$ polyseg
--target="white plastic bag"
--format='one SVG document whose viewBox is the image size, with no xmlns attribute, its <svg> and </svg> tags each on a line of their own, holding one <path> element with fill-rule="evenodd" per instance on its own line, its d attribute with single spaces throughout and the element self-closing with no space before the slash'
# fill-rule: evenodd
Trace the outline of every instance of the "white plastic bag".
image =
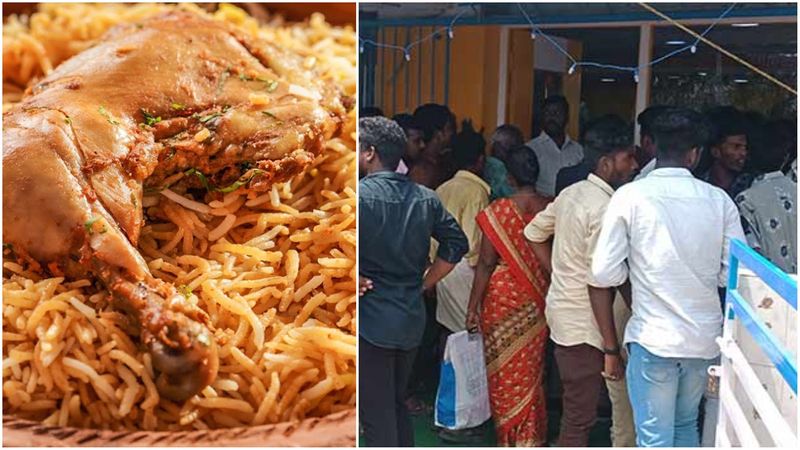
<svg viewBox="0 0 800 450">
<path fill-rule="evenodd" d="M 452 334 L 448 337 L 441 369 L 440 380 L 436 399 L 435 422 L 437 426 L 453 430 L 458 430 L 476 427 L 488 420 L 491 415 L 489 402 L 486 369 L 483 348 L 482 335 L 461 331 Z"/>
</svg>

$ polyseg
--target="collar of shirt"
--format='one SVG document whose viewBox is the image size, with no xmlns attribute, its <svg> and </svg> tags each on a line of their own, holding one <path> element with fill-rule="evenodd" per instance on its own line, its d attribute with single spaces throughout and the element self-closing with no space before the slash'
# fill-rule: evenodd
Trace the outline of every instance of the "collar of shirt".
<svg viewBox="0 0 800 450">
<path fill-rule="evenodd" d="M 401 180 L 406 180 L 408 179 L 407 175 L 391 171 L 387 169 L 383 169 L 376 172 L 366 175 L 363 179 L 377 178 L 381 178 Z"/>
<path fill-rule="evenodd" d="M 559 147 L 555 142 L 546 132 L 542 131 L 537 139 L 539 139 L 551 143 L 553 147 L 557 148 L 562 151 L 570 145 L 575 144 L 571 139 L 568 134 L 565 133 L 565 137 L 563 145 L 559 149 Z"/>
<path fill-rule="evenodd" d="M 614 189 L 607 183 L 602 179 L 594 174 L 595 173 L 590 173 L 586 180 L 595 185 L 610 196 L 614 195 Z"/>
<path fill-rule="evenodd" d="M 687 177 L 692 178 L 693 176 L 689 170 L 685 168 L 680 168 L 669 167 L 665 168 L 656 168 L 649 173 L 648 177 Z"/>
<path fill-rule="evenodd" d="M 491 191 L 491 188 L 482 178 L 475 174 L 466 170 L 460 170 L 455 174 L 454 178 L 458 178 L 472 182 L 477 184 L 489 195 Z"/>
<path fill-rule="evenodd" d="M 780 171 L 774 171 L 772 172 L 766 173 L 758 176 L 754 179 L 754 183 L 786 176 Z"/>
</svg>

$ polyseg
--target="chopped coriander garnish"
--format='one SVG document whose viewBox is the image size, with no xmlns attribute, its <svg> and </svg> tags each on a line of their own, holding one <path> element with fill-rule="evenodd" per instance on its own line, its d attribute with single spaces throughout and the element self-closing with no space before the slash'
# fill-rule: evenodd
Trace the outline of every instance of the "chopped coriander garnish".
<svg viewBox="0 0 800 450">
<path fill-rule="evenodd" d="M 68 125 L 72 125 L 72 121 L 70 117 L 69 116 L 65 116 L 64 121 L 64 123 Z"/>
<path fill-rule="evenodd" d="M 207 191 L 211 192 L 213 190 L 210 185 L 206 176 L 200 171 L 194 168 L 191 168 L 183 173 L 187 176 L 196 175 L 199 179 L 201 183 Z"/>
<path fill-rule="evenodd" d="M 145 120 L 144 124 L 148 126 L 152 126 L 162 120 L 160 116 L 157 117 L 152 114 L 151 114 L 146 110 L 142 108 L 140 110 Z"/>
<path fill-rule="evenodd" d="M 105 108 L 101 105 L 98 109 L 98 112 L 106 118 L 108 122 L 114 125 L 119 125 L 118 121 L 112 118 Z"/>
<path fill-rule="evenodd" d="M 166 157 L 164 161 L 172 159 L 176 154 L 177 152 L 175 148 L 174 147 L 170 147 L 169 149 L 170 151 Z"/>
<path fill-rule="evenodd" d="M 96 221 L 100 219 L 100 217 L 93 217 L 84 223 L 84 226 L 87 232 L 87 233 L 92 234 L 93 232 L 93 226 Z"/>
<path fill-rule="evenodd" d="M 217 118 L 222 116 L 222 113 L 213 113 L 207 116 L 205 116 L 199 117 L 199 121 L 204 124 L 209 122 Z"/>
<path fill-rule="evenodd" d="M 238 180 L 230 185 L 226 187 L 222 188 L 217 188 L 216 191 L 223 193 L 229 193 L 234 191 L 238 189 L 244 185 L 249 181 L 249 179 L 247 180 Z"/>
<path fill-rule="evenodd" d="M 136 194 L 133 192 L 131 192 L 130 197 L 131 202 L 135 208 L 136 207 L 138 206 L 138 202 Z"/>
<path fill-rule="evenodd" d="M 171 105 L 171 109 L 176 110 L 181 110 L 185 109 L 185 105 L 175 102 L 174 101 Z"/>
<path fill-rule="evenodd" d="M 280 122 L 280 120 L 277 116 L 272 113 L 268 111 L 262 111 L 262 115 L 263 114 L 279 122 Z"/>
<path fill-rule="evenodd" d="M 275 91 L 278 87 L 278 83 L 276 80 L 272 80 L 267 82 L 266 90 L 269 92 L 271 92 Z"/>
<path fill-rule="evenodd" d="M 228 186 L 223 188 L 217 188 L 216 191 L 224 193 L 229 193 L 234 191 L 245 185 L 251 181 L 254 177 L 263 172 L 258 169 L 253 169 L 252 173 L 245 179 L 240 179 Z"/>
</svg>

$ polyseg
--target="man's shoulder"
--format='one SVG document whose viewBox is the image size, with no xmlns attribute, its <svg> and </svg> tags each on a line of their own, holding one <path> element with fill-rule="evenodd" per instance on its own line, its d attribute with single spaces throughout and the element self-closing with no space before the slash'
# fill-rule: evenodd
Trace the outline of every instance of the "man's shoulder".
<svg viewBox="0 0 800 450">
<path fill-rule="evenodd" d="M 775 177 L 765 178 L 764 175 L 756 177 L 751 186 L 740 193 L 736 196 L 735 201 L 737 205 L 743 202 L 765 195 L 773 195 L 777 192 L 785 193 L 786 195 L 790 195 L 796 196 L 796 184 L 790 179 L 784 175 Z"/>
<path fill-rule="evenodd" d="M 545 142 L 550 138 L 546 134 L 542 133 L 537 136 L 526 142 L 525 145 L 530 148 L 534 150 L 542 146 L 544 142 Z"/>
<path fill-rule="evenodd" d="M 374 191 L 379 190 L 384 187 L 389 186 L 397 182 L 395 180 L 391 180 L 383 177 L 367 176 L 359 180 L 359 194 L 368 194 Z"/>
<path fill-rule="evenodd" d="M 583 150 L 583 146 L 578 142 L 570 137 L 567 144 L 578 150 Z"/>
<path fill-rule="evenodd" d="M 439 197 L 436 191 L 421 184 L 413 182 L 409 182 L 408 188 L 417 199 L 422 200 L 434 200 L 439 201 Z"/>
</svg>

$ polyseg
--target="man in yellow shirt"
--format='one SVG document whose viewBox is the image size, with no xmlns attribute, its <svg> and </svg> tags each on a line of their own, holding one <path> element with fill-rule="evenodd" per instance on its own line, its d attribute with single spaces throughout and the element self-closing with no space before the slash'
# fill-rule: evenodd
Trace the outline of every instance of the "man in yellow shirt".
<svg viewBox="0 0 800 450">
<path fill-rule="evenodd" d="M 554 352 L 563 388 L 563 409 L 558 446 L 587 447 L 590 430 L 596 421 L 596 411 L 604 379 L 614 382 L 621 380 L 623 374 L 621 354 L 613 318 L 613 289 L 598 289 L 591 270 L 592 257 L 606 207 L 616 188 L 630 181 L 638 168 L 632 143 L 632 130 L 624 120 L 615 116 L 604 116 L 588 126 L 584 139 L 587 159 L 594 167 L 588 178 L 567 188 L 526 226 L 524 232 L 545 270 L 551 273 L 551 284 L 547 295 L 545 314 L 555 348 Z M 616 429 L 628 422 L 625 428 L 632 430 L 630 405 L 624 418 L 618 414 L 623 410 L 616 402 L 628 402 L 627 395 L 611 395 L 615 414 L 612 418 Z M 632 433 L 628 433 L 627 442 L 614 442 L 614 446 L 632 445 Z M 614 433 L 614 441 L 620 441 L 620 433 Z"/>
<path fill-rule="evenodd" d="M 452 271 L 436 285 L 437 304 L 436 319 L 441 326 L 440 333 L 440 351 L 444 351 L 444 345 L 449 334 L 466 329 L 467 306 L 474 277 L 474 269 L 477 264 L 481 233 L 476 222 L 476 215 L 488 205 L 491 188 L 481 177 L 485 163 L 485 149 L 486 143 L 481 133 L 475 131 L 470 122 L 464 121 L 461 132 L 454 136 L 452 157 L 458 170 L 454 176 L 437 188 L 436 192 L 445 208 L 455 219 L 467 237 L 470 249 Z M 441 439 L 463 443 L 470 431 L 458 432 L 444 430 L 440 434 Z M 432 241 L 432 255 L 436 255 L 437 243 Z"/>
</svg>

